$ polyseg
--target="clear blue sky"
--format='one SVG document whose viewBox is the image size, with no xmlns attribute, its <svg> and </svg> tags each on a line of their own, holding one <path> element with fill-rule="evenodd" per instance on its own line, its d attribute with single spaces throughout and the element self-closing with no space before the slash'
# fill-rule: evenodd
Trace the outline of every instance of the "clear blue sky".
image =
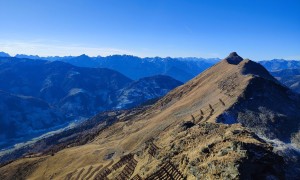
<svg viewBox="0 0 300 180">
<path fill-rule="evenodd" d="M 300 0 L 294 0 L 160 0 L 0 0 L 0 51 L 4 51 L 13 55 L 19 53 L 45 55 L 78 55 L 84 53 L 93 56 L 115 54 L 130 54 L 140 56 L 158 56 L 185 57 L 189 56 L 200 57 L 223 57 L 232 51 L 236 51 L 242 56 L 255 60 L 277 58 L 300 59 Z"/>
</svg>

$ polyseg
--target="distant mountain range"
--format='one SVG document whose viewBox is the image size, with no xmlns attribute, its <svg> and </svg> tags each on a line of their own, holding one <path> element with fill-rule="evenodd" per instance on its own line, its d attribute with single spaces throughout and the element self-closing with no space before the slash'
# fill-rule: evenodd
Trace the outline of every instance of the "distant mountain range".
<svg viewBox="0 0 300 180">
<path fill-rule="evenodd" d="M 9 54 L 4 52 L 0 52 L 0 57 L 10 57 L 10 55 Z"/>
<path fill-rule="evenodd" d="M 294 91 L 298 93 L 300 93 L 300 61 L 294 60 L 289 60 L 277 59 L 273 59 L 275 60 L 265 61 L 260 61 L 259 63 L 263 65 L 271 74 L 283 84 L 285 85 Z"/>
<path fill-rule="evenodd" d="M 85 55 L 74 57 L 74 58 L 64 60 L 64 61 L 74 65 L 86 67 L 99 67 L 112 69 L 117 71 L 133 79 L 137 79 L 141 78 L 160 74 L 161 75 L 167 75 L 172 77 L 182 82 L 185 82 L 191 79 L 206 69 L 210 67 L 220 59 L 211 59 L 189 58 L 162 58 L 158 57 L 152 58 L 141 58 L 133 56 L 123 55 L 116 55 L 112 56 L 91 58 Z"/>
<path fill-rule="evenodd" d="M 86 55 L 76 56 L 69 56 L 61 57 L 57 56 L 45 57 L 40 57 L 36 55 L 30 55 L 18 54 L 14 57 L 20 58 L 35 59 L 40 59 L 50 61 L 60 61 L 65 62 L 81 67 L 94 67 L 107 68 L 115 70 L 119 72 L 132 79 L 137 80 L 141 78 L 158 75 L 167 75 L 182 82 L 186 82 L 194 77 L 206 69 L 217 63 L 221 59 L 215 58 L 206 59 L 202 58 L 162 58 L 158 57 L 150 58 L 140 58 L 135 56 L 123 55 L 116 55 L 104 57 L 90 57 Z M 276 71 L 288 69 L 295 69 L 300 68 L 300 60 L 294 60 L 274 59 L 272 60 L 265 60 L 259 61 L 266 69 L 272 73 Z M 282 83 L 296 92 L 300 93 L 299 83 L 299 78 L 295 75 L 290 74 L 287 82 L 286 77 L 282 77 L 277 73 L 273 75 Z M 9 57 L 9 54 L 4 52 L 0 52 L 0 57 Z"/>
<path fill-rule="evenodd" d="M 90 57 L 84 54 L 80 56 L 75 57 L 71 56 L 63 57 L 42 57 L 31 55 L 26 55 L 18 54 L 14 57 L 21 58 L 34 59 L 38 59 L 52 61 L 60 61 L 69 63 L 76 66 L 83 67 L 89 67 L 108 68 L 117 71 L 134 80 L 137 80 L 141 78 L 157 75 L 167 75 L 172 77 L 182 82 L 186 82 L 214 64 L 220 60 L 217 58 L 206 59 L 202 58 L 162 58 L 158 57 L 150 58 L 142 58 L 134 56 L 126 55 L 116 55 L 104 57 L 99 56 L 97 57 Z"/>
<path fill-rule="evenodd" d="M 260 64 L 264 66 L 267 70 L 272 72 L 273 71 L 281 70 L 286 69 L 291 69 L 300 68 L 300 61 L 298 60 L 290 60 L 278 59 L 275 59 L 271 60 L 267 60 L 259 61 Z"/>
<path fill-rule="evenodd" d="M 76 66 L 83 67 L 91 67 L 108 68 L 119 72 L 132 79 L 137 80 L 141 78 L 146 77 L 158 75 L 167 75 L 172 77 L 182 82 L 186 82 L 213 65 L 221 60 L 217 58 L 210 58 L 206 59 L 202 58 L 169 58 L 171 57 L 165 58 L 156 57 L 150 58 L 140 58 L 135 56 L 125 55 L 115 55 L 104 57 L 99 56 L 97 57 L 90 57 L 86 55 L 76 56 L 70 56 L 60 57 L 58 56 L 42 57 L 35 55 L 30 55 L 18 54 L 14 57 L 21 58 L 34 59 L 38 59 L 50 61 L 60 61 L 69 63 Z M 300 60 L 294 60 L 274 59 L 272 60 L 265 60 L 257 61 L 261 64 L 270 72 L 287 69 L 295 69 L 300 68 Z M 11 57 L 6 52 L 0 52 L 0 57 Z"/>
<path fill-rule="evenodd" d="M 182 84 L 180 81 L 186 82 L 213 65 L 219 61 L 219 59 L 187 58 L 162 58 L 158 57 L 150 58 L 141 58 L 133 56 L 123 55 L 118 55 L 103 57 L 91 57 L 84 55 L 76 57 L 71 56 L 65 57 L 42 57 L 30 55 L 23 55 L 19 54 L 14 57 L 10 57 L 8 53 L 0 52 L 0 89 L 2 93 L 2 102 L 4 109 L 6 108 L 8 113 L 3 114 L 0 117 L 2 119 L 4 129 L 8 125 L 4 119 L 8 119 L 9 114 L 19 109 L 20 115 L 9 118 L 15 123 L 16 130 L 19 122 L 24 122 L 23 129 L 28 129 L 34 134 L 55 126 L 77 119 L 89 117 L 97 113 L 113 109 L 125 109 L 134 107 L 144 103 L 151 99 L 156 99 L 161 97 L 174 88 Z M 269 61 L 258 61 L 268 70 L 282 83 L 294 91 L 300 93 L 300 61 L 291 61 L 274 59 Z M 29 104 L 28 99 L 32 99 L 30 101 L 32 108 L 46 108 L 50 115 L 54 119 L 52 123 L 45 118 L 41 118 L 43 126 L 32 126 L 27 117 L 30 111 L 26 106 L 20 107 L 23 104 Z M 0 138 L 6 133 L 5 137 L 20 137 L 22 133 L 21 129 L 20 132 L 9 135 L 10 132 L 2 131 Z M 19 104 L 16 106 L 4 102 L 4 96 L 9 96 L 5 99 L 15 99 L 11 101 Z M 35 116 L 39 116 L 38 111 L 34 111 Z M 41 103 L 32 103 L 32 101 L 37 102 Z"/>
<path fill-rule="evenodd" d="M 87 118 L 100 112 L 115 109 L 124 109 L 133 107 L 141 104 L 151 99 L 159 98 L 182 83 L 168 76 L 156 76 L 144 78 L 135 81 L 116 71 L 104 68 L 94 68 L 78 67 L 64 62 L 26 59 L 6 57 L 0 58 L 0 104 L 2 110 L 0 114 L 0 139 L 3 144 L 12 143 L 20 137 L 25 137 L 22 140 L 45 131 L 50 128 L 78 119 Z M 5 146 L 0 144 L 0 148 Z"/>
<path fill-rule="evenodd" d="M 279 70 L 271 72 L 272 75 L 280 81 L 280 82 L 288 87 L 294 91 L 300 93 L 300 68 L 296 69 L 287 69 Z"/>
</svg>

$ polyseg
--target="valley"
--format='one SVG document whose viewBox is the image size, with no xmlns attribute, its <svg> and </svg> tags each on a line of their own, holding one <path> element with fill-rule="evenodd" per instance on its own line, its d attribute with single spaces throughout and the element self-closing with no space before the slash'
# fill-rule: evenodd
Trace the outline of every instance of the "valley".
<svg viewBox="0 0 300 180">
<path fill-rule="evenodd" d="M 2 57 L 0 60 L 0 104 L 2 112 L 0 115 L 0 149 L 8 148 L 18 143 L 24 142 L 55 129 L 64 127 L 71 123 L 92 117 L 98 113 L 110 110 L 119 109 L 126 109 L 143 104 L 152 99 L 160 98 L 172 89 L 183 83 L 168 76 L 160 75 L 144 78 L 137 80 L 132 80 L 120 73 L 106 68 L 89 68 L 79 67 L 66 63 L 57 61 L 53 62 L 42 60 L 23 59 L 7 57 Z"/>
</svg>

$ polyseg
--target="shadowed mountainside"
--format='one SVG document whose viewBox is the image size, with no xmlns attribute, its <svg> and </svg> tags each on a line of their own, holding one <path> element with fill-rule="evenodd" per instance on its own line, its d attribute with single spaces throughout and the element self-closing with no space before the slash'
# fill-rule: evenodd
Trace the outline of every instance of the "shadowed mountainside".
<svg viewBox="0 0 300 180">
<path fill-rule="evenodd" d="M 29 137 L 34 137 L 46 131 L 50 127 L 54 127 L 65 123 L 65 117 L 62 112 L 59 111 L 40 99 L 35 98 L 26 96 L 14 95 L 0 90 L 0 105 L 1 109 L 0 116 L 0 147 L 4 147 L 15 144 L 17 142 L 24 141 Z"/>
</svg>

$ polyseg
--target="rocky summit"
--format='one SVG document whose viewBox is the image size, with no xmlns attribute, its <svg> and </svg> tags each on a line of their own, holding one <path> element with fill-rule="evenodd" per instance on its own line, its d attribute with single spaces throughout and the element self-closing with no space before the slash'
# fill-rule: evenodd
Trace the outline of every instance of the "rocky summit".
<svg viewBox="0 0 300 180">
<path fill-rule="evenodd" d="M 231 52 L 233 53 L 230 53 L 228 57 L 225 58 L 225 59 L 228 63 L 236 65 L 240 63 L 243 59 L 243 58 L 239 56 L 236 52 Z"/>
</svg>

